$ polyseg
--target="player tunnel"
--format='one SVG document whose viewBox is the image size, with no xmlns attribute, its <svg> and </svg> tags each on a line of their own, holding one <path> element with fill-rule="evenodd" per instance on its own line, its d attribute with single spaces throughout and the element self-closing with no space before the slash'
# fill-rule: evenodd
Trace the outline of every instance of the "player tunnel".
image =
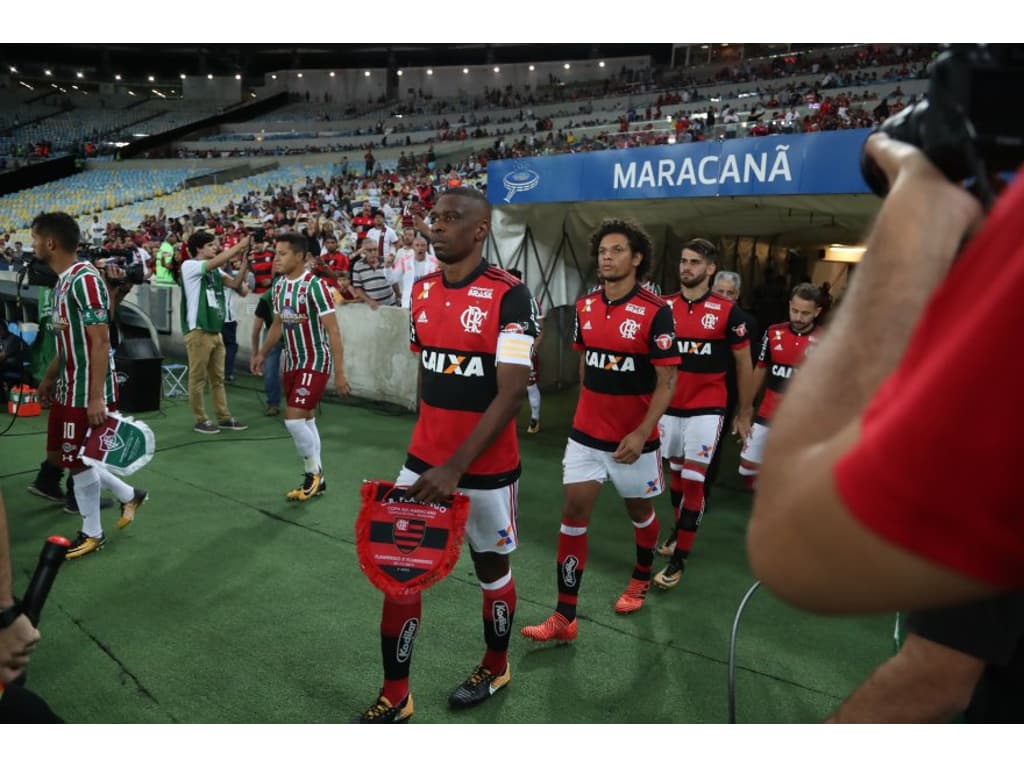
<svg viewBox="0 0 1024 768">
<path fill-rule="evenodd" d="M 486 257 L 500 266 L 519 269 L 545 311 L 547 332 L 541 351 L 541 384 L 547 386 L 569 385 L 577 379 L 576 356 L 569 351 L 574 300 L 596 285 L 596 264 L 590 254 L 589 235 L 605 217 L 632 218 L 644 227 L 654 243 L 654 260 L 649 278 L 666 294 L 678 289 L 677 260 L 683 243 L 696 236 L 712 239 L 720 248 L 719 269 L 738 271 L 744 283 L 744 304 L 769 274 L 789 275 L 791 283 L 809 275 L 816 283 L 827 281 L 841 294 L 850 266 L 822 259 L 827 245 L 860 243 L 881 202 L 868 189 L 860 175 L 859 160 L 867 129 L 826 133 L 761 137 L 723 142 L 681 143 L 629 150 L 614 150 L 491 162 L 488 168 L 488 195 L 494 210 Z"/>
</svg>

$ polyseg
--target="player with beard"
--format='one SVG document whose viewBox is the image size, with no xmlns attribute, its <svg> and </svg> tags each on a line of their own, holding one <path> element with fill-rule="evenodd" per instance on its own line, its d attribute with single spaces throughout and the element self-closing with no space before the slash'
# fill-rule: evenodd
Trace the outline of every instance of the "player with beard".
<svg viewBox="0 0 1024 768">
<path fill-rule="evenodd" d="M 563 460 L 563 505 L 557 555 L 557 604 L 554 612 L 543 623 L 522 628 L 521 634 L 535 641 L 573 641 L 578 635 L 577 604 L 588 551 L 587 530 L 602 484 L 609 478 L 622 498 L 633 527 L 637 560 L 627 587 L 614 604 L 616 613 L 625 614 L 641 610 L 647 595 L 659 530 L 653 499 L 662 492 L 663 482 L 659 449 L 658 422 L 672 398 L 679 359 L 676 351 L 671 310 L 662 299 L 639 285 L 650 263 L 652 246 L 648 235 L 634 222 L 607 218 L 591 235 L 591 250 L 603 287 L 577 301 L 574 348 L 581 352 L 581 394 Z"/>
<path fill-rule="evenodd" d="M 538 330 L 531 295 L 524 284 L 482 259 L 483 248 L 490 231 L 491 209 L 487 199 L 477 190 L 462 186 L 443 193 L 432 211 L 431 236 L 442 270 L 414 282 L 410 318 L 410 347 L 419 357 L 420 410 L 404 466 L 395 483 L 407 487 L 406 496 L 427 503 L 448 499 L 456 490 L 470 498 L 466 536 L 483 595 L 484 657 L 467 679 L 452 692 L 447 703 L 453 710 L 479 705 L 509 683 L 508 643 L 516 605 L 516 592 L 508 557 L 517 545 L 516 515 L 520 461 L 514 419 L 526 396 L 532 346 Z M 421 617 L 420 593 L 404 598 L 385 597 L 380 627 L 384 682 L 378 698 L 359 718 L 363 723 L 393 723 L 408 720 L 415 712 L 408 684 L 412 652 Z"/>
<path fill-rule="evenodd" d="M 55 333 L 57 354 L 47 368 L 38 388 L 40 398 L 52 402 L 48 416 L 47 459 L 53 465 L 67 467 L 74 478 L 74 494 L 83 525 L 65 556 L 70 560 L 100 550 L 106 542 L 100 519 L 100 488 L 111 489 L 122 504 L 118 527 L 123 529 L 132 522 L 139 507 L 147 499 L 147 492 L 128 485 L 101 466 L 87 467 L 77 456 L 88 429 L 104 423 L 108 408 L 113 411 L 118 397 L 109 340 L 109 294 L 104 280 L 92 263 L 76 261 L 76 251 L 80 237 L 79 227 L 72 217 L 62 212 L 40 214 L 32 223 L 33 248 L 36 255 L 59 276 L 51 298 L 51 326 Z"/>
<path fill-rule="evenodd" d="M 652 580 L 663 589 L 671 589 L 679 584 L 704 511 L 704 485 L 710 461 L 717 449 L 727 407 L 726 369 L 735 366 L 738 395 L 737 412 L 731 428 L 743 441 L 749 433 L 752 415 L 753 377 L 746 324 L 734 302 L 711 293 L 711 281 L 717 268 L 717 249 L 707 240 L 695 237 L 683 246 L 679 263 L 680 293 L 665 297 L 672 309 L 680 361 L 675 393 L 660 426 L 671 473 L 670 488 L 675 521 L 673 533 L 659 549 L 659 554 L 671 556 L 670 562 Z"/>
<path fill-rule="evenodd" d="M 763 336 L 760 353 L 754 375 L 754 392 L 758 393 L 767 381 L 767 387 L 748 440 L 741 453 L 739 473 L 752 489 L 760 470 L 765 444 L 769 431 L 768 423 L 781 400 L 784 389 L 818 340 L 819 332 L 816 321 L 822 312 L 820 289 L 809 283 L 802 283 L 794 288 L 789 303 L 789 322 L 770 326 Z"/>
</svg>

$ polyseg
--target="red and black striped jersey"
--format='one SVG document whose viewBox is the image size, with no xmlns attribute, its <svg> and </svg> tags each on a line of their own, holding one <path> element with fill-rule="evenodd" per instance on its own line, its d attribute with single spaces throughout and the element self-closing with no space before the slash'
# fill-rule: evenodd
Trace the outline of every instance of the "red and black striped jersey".
<svg viewBox="0 0 1024 768">
<path fill-rule="evenodd" d="M 253 252 L 249 257 L 250 269 L 254 277 L 255 285 L 253 293 L 261 294 L 268 290 L 273 280 L 273 268 L 274 252 L 269 249 L 258 252 Z"/>
<path fill-rule="evenodd" d="M 757 367 L 767 369 L 766 390 L 762 401 L 758 409 L 756 421 L 764 424 L 771 418 L 781 399 L 785 387 L 819 337 L 819 329 L 814 325 L 810 331 L 801 334 L 796 332 L 789 323 L 781 323 L 769 327 L 763 336 Z"/>
<path fill-rule="evenodd" d="M 614 451 L 625 436 L 639 427 L 647 412 L 656 384 L 655 366 L 676 366 L 679 362 L 670 308 L 663 299 L 638 285 L 620 300 L 608 301 L 601 289 L 580 299 L 576 305 L 574 348 L 583 353 L 584 362 L 580 396 L 570 435 L 571 439 L 599 450 Z M 654 450 L 660 445 L 656 426 L 644 446 L 644 452 Z"/>
<path fill-rule="evenodd" d="M 748 330 L 733 301 L 714 295 L 709 291 L 699 298 L 691 301 L 679 293 L 664 297 L 673 314 L 677 348 L 680 360 L 675 392 L 667 413 L 674 416 L 685 416 L 725 413 L 727 402 L 726 370 L 736 364 L 732 350 L 746 349 L 749 345 Z"/>
<path fill-rule="evenodd" d="M 413 283 L 410 313 L 410 348 L 420 356 L 420 411 L 408 452 L 406 467 L 420 473 L 446 462 L 470 434 L 497 394 L 497 356 L 499 336 L 506 333 L 536 337 L 538 332 L 533 300 L 527 287 L 511 275 L 484 262 L 460 283 L 449 283 L 439 271 L 425 276 Z M 514 421 L 510 421 L 492 444 L 474 460 L 460 481 L 460 488 L 499 488 L 514 482 L 520 475 L 520 457 Z"/>
</svg>

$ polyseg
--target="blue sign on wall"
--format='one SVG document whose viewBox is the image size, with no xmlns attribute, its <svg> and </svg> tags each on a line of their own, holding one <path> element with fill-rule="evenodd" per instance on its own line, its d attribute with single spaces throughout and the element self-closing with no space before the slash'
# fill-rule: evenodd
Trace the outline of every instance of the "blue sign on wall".
<svg viewBox="0 0 1024 768">
<path fill-rule="evenodd" d="M 861 148 L 869 132 L 868 128 L 799 135 L 789 134 L 755 138 L 676 144 L 626 150 L 612 150 L 495 161 L 488 164 L 488 198 L 495 205 L 630 199 L 737 196 L 846 194 L 871 192 L 861 177 L 859 165 Z"/>
</svg>

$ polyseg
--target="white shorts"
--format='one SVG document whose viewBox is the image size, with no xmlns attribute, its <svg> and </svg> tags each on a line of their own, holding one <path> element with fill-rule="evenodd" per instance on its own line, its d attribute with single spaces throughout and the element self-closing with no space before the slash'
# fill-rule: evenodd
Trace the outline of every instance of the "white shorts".
<svg viewBox="0 0 1024 768">
<path fill-rule="evenodd" d="M 501 554 L 509 554 L 517 548 L 518 537 L 517 532 L 518 480 L 511 484 L 497 489 L 474 489 L 458 488 L 457 490 L 468 497 L 470 501 L 470 509 L 466 526 L 466 538 L 474 552 L 493 552 Z M 411 486 L 421 475 L 403 466 L 395 482 L 396 486 Z"/>
<path fill-rule="evenodd" d="M 612 459 L 612 452 L 594 449 L 569 438 L 563 460 L 563 485 L 593 481 L 604 483 L 609 477 L 622 499 L 651 498 L 659 495 L 664 487 L 660 454 L 658 450 L 644 453 L 632 464 L 619 463 Z"/>
<path fill-rule="evenodd" d="M 666 414 L 658 421 L 663 453 L 670 461 L 670 467 L 675 471 L 682 470 L 682 459 L 709 465 L 717 448 L 724 421 L 724 415 L 707 414 L 684 417 L 674 416 Z"/>
<path fill-rule="evenodd" d="M 768 426 L 755 422 L 752 426 L 751 434 L 745 443 L 740 456 L 741 459 L 755 464 L 761 464 L 763 460 L 763 456 L 765 443 L 770 430 Z"/>
</svg>

